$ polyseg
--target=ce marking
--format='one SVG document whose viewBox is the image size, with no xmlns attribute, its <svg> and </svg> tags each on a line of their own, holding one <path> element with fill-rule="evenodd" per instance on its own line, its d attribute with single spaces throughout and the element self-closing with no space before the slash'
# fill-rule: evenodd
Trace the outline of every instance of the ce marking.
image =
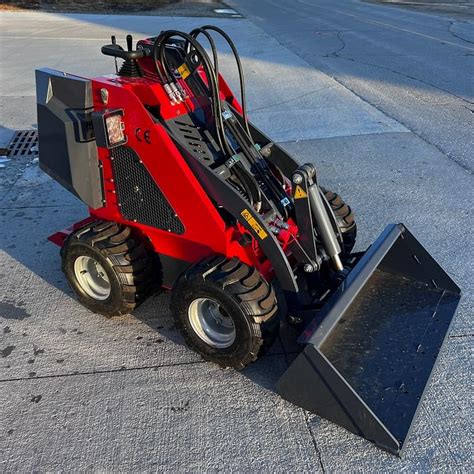
<svg viewBox="0 0 474 474">
<path fill-rule="evenodd" d="M 143 131 L 143 134 L 141 128 L 137 128 L 135 131 L 135 135 L 138 141 L 141 142 L 145 141 L 147 144 L 151 144 L 150 134 L 150 130 L 146 129 L 148 130 Z"/>
</svg>

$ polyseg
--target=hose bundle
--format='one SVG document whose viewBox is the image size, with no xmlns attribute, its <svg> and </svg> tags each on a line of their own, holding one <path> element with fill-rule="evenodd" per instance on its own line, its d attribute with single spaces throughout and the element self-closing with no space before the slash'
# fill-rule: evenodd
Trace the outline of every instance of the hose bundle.
<svg viewBox="0 0 474 474">
<path fill-rule="evenodd" d="M 203 69 L 207 82 L 207 94 L 210 101 L 215 128 L 215 139 L 226 160 L 232 159 L 232 177 L 229 181 L 240 192 L 247 197 L 250 203 L 257 211 L 261 210 L 263 197 L 262 187 L 274 197 L 266 202 L 273 201 L 272 207 L 276 205 L 282 216 L 288 217 L 286 206 L 290 203 L 281 184 L 269 168 L 265 158 L 261 154 L 253 139 L 248 122 L 244 74 L 242 64 L 236 46 L 226 32 L 214 25 L 205 25 L 194 29 L 189 33 L 176 30 L 163 31 L 154 41 L 152 55 L 157 73 L 172 102 L 182 102 L 186 93 L 176 79 L 167 57 L 167 47 L 171 39 L 177 37 L 184 40 L 184 47 L 186 55 L 196 55 Z M 229 121 L 226 128 L 224 114 L 232 115 L 228 109 L 224 110 L 219 95 L 219 61 L 215 42 L 211 32 L 218 34 L 226 41 L 232 51 L 238 69 L 242 112 L 242 126 L 236 125 L 235 121 Z M 235 142 L 239 146 L 249 164 L 247 168 L 238 158 L 238 154 L 234 147 Z M 206 50 L 198 40 L 200 35 L 205 37 L 209 44 L 212 54 L 212 61 Z M 229 140 L 230 136 L 234 137 L 234 141 Z"/>
</svg>

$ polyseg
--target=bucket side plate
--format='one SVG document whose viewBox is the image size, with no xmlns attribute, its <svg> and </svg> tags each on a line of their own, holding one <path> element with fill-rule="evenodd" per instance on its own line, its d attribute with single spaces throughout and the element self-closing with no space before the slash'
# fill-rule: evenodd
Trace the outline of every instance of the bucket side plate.
<svg viewBox="0 0 474 474">
<path fill-rule="evenodd" d="M 325 316 L 321 324 L 310 324 L 300 340 L 307 345 L 279 381 L 278 390 L 283 397 L 368 439 L 384 449 L 396 454 L 401 452 L 453 318 L 460 296 L 459 289 L 403 225 L 391 225 L 375 242 L 347 278 L 345 284 L 328 302 Z"/>
</svg>

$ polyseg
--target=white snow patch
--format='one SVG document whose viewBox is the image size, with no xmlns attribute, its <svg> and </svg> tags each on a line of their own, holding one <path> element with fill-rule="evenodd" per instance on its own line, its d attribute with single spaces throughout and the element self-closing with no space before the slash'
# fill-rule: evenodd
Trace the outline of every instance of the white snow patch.
<svg viewBox="0 0 474 474">
<path fill-rule="evenodd" d="M 236 11 L 232 9 L 214 9 L 214 12 L 220 14 L 238 15 L 240 16 L 237 11 Z"/>
</svg>

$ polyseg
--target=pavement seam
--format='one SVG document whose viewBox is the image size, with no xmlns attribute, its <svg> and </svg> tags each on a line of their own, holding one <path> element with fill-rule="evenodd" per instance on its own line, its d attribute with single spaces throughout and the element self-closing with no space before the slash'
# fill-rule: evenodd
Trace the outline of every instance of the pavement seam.
<svg viewBox="0 0 474 474">
<path fill-rule="evenodd" d="M 399 71 L 383 66 L 358 60 L 351 57 L 343 56 L 339 54 L 346 46 L 345 42 L 340 35 L 343 32 L 339 31 L 336 35 L 338 40 L 344 45 L 337 50 L 330 53 L 323 55 L 323 57 L 333 57 L 355 62 L 376 68 L 386 70 L 395 74 L 397 74 L 409 79 L 422 83 L 456 98 L 470 105 L 474 104 L 474 103 L 463 97 L 457 95 L 443 88 L 433 84 L 429 82 Z"/>
<path fill-rule="evenodd" d="M 386 70 L 395 74 L 400 75 L 404 77 L 434 88 L 435 89 L 445 93 L 462 101 L 470 105 L 474 105 L 474 102 L 462 97 L 455 94 L 441 87 L 435 85 L 429 82 L 410 75 L 394 69 L 388 67 L 362 61 L 352 58 L 338 55 L 335 57 L 345 60 L 354 62 L 376 68 Z"/>
<path fill-rule="evenodd" d="M 300 144 L 306 142 L 316 141 L 323 140 L 330 140 L 346 138 L 352 138 L 372 136 L 376 136 L 403 134 L 411 134 L 415 135 L 412 131 L 408 130 L 404 131 L 390 130 L 382 132 L 376 132 L 372 131 L 368 133 L 360 133 L 349 135 L 341 135 L 318 137 L 312 138 L 296 139 L 280 140 L 276 142 L 278 145 L 293 144 L 291 143 Z"/>
<path fill-rule="evenodd" d="M 68 373 L 43 375 L 31 377 L 22 377 L 6 379 L 0 379 L 0 383 L 4 383 L 22 381 L 30 381 L 42 379 L 53 379 L 65 377 L 96 375 L 108 374 L 124 372 L 145 370 L 165 368 L 185 366 L 190 365 L 204 364 L 208 362 L 204 360 L 197 360 L 195 361 L 183 362 L 136 367 L 128 367 L 123 366 L 118 368 L 106 370 L 89 371 L 81 372 L 77 371 Z M 285 351 L 265 355 L 266 358 L 273 357 L 284 356 L 286 361 L 286 352 Z M 296 354 L 299 352 L 290 352 L 287 354 Z M 213 364 L 216 368 L 219 366 Z"/>
<path fill-rule="evenodd" d="M 0 379 L 0 383 L 23 381 L 31 381 L 41 379 L 51 379 L 67 377 L 79 376 L 98 375 L 122 372 L 154 369 L 174 367 L 184 366 L 188 365 L 205 364 L 205 360 L 198 360 L 200 361 L 195 361 L 175 363 L 136 367 L 131 367 L 129 368 L 123 367 L 115 369 L 93 371 L 65 373 L 63 374 L 53 374 L 41 376 L 29 377 L 23 377 L 7 379 Z"/>
<path fill-rule="evenodd" d="M 28 206 L 6 207 L 2 207 L 0 204 L 0 210 L 8 210 L 29 209 L 34 209 L 55 208 L 83 208 L 84 205 L 82 203 L 78 202 L 77 204 L 66 204 L 60 205 L 62 204 L 46 205 Z"/>
<path fill-rule="evenodd" d="M 432 146 L 448 159 L 460 167 L 466 172 L 472 175 L 474 171 L 461 162 L 456 158 L 452 156 L 446 152 L 436 144 L 433 143 L 412 129 L 409 125 L 405 123 L 401 120 L 397 119 L 390 114 L 385 111 L 377 105 L 372 103 L 368 100 L 361 96 L 353 89 L 331 74 L 331 77 L 339 84 L 344 87 L 356 96 L 362 101 L 374 108 L 386 116 L 402 125 L 411 133 L 416 136 L 427 144 Z"/>
<path fill-rule="evenodd" d="M 249 109 L 248 112 L 251 113 L 275 107 L 296 101 L 307 97 L 311 95 L 320 91 L 330 89 L 334 87 L 333 85 L 329 85 L 331 86 L 326 86 L 316 89 L 304 94 L 272 104 L 260 107 L 253 109 Z"/>
<path fill-rule="evenodd" d="M 300 410 L 303 412 L 304 418 L 304 422 L 309 434 L 315 451 L 318 459 L 319 464 L 323 473 L 327 472 L 326 471 L 322 459 L 322 454 L 317 444 L 314 434 L 311 429 L 309 425 L 309 413 L 303 409 Z M 288 357 L 288 355 L 297 354 L 300 352 L 291 351 L 287 351 L 281 337 L 281 331 L 278 336 L 281 345 L 283 350 L 285 362 L 288 367 L 290 364 Z"/>
</svg>

